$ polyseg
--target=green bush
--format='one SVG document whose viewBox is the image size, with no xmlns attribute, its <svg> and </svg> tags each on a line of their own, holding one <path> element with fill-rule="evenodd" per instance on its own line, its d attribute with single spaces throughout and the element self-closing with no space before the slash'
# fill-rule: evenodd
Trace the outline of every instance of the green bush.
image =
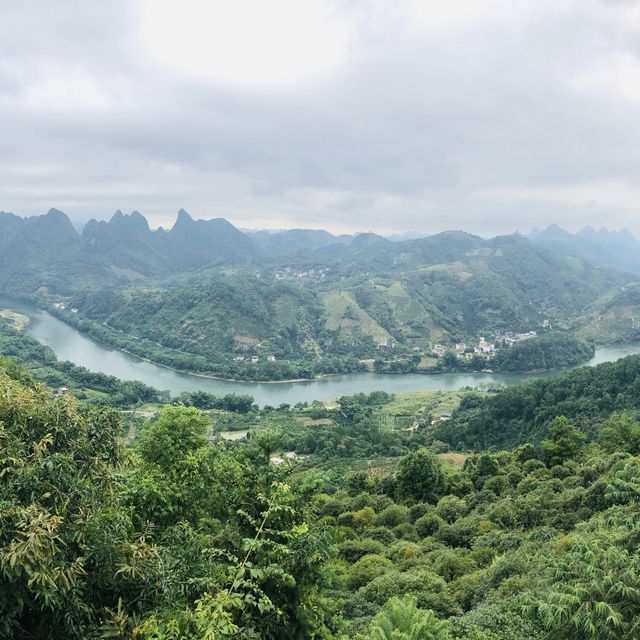
<svg viewBox="0 0 640 640">
<path fill-rule="evenodd" d="M 355 590 L 367 584 L 377 577 L 385 573 L 394 569 L 393 563 L 382 555 L 376 554 L 371 554 L 363 556 L 353 564 L 349 568 L 347 576 L 347 584 L 349 588 Z"/>
<path fill-rule="evenodd" d="M 409 508 L 399 505 L 393 504 L 386 508 L 385 510 L 378 514 L 376 521 L 378 525 L 392 528 L 404 523 L 408 523 L 410 519 L 410 513 Z"/>
<path fill-rule="evenodd" d="M 415 529 L 419 536 L 423 538 L 434 535 L 445 523 L 443 519 L 433 511 L 431 511 L 418 518 L 415 523 Z"/>
</svg>

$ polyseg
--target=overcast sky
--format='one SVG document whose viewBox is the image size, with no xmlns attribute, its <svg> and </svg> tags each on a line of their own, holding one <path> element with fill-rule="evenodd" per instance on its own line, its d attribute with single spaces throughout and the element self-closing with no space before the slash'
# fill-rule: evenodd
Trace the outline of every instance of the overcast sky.
<svg viewBox="0 0 640 640">
<path fill-rule="evenodd" d="M 621 0 L 341 0 L 139 0 L 79 1 L 0 0 L 0 209 L 27 216 L 60 207 L 76 222 L 110 217 L 115 209 L 142 211 L 153 226 L 170 226 L 180 206 L 199 218 L 225 217 L 240 227 L 322 227 L 334 231 L 372 230 L 384 233 L 412 230 L 428 233 L 455 228 L 490 235 L 556 222 L 574 231 L 586 224 L 628 229 L 640 235 L 640 3 Z"/>
</svg>

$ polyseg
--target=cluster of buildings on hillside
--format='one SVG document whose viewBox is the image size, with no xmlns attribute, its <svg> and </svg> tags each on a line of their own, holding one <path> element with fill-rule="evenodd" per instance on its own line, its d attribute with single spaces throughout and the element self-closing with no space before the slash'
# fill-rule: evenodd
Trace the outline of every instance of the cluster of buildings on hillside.
<svg viewBox="0 0 640 640">
<path fill-rule="evenodd" d="M 52 304 L 53 308 L 61 310 L 65 310 L 66 309 L 66 305 L 62 302 L 57 302 Z M 76 308 L 70 308 L 71 313 L 78 313 L 79 310 Z"/>
<path fill-rule="evenodd" d="M 250 361 L 253 364 L 257 364 L 260 360 L 259 356 L 255 355 L 248 358 L 243 357 L 245 356 L 237 356 L 233 358 L 233 362 L 238 362 L 240 363 L 246 360 Z M 268 362 L 276 362 L 276 355 L 270 355 L 266 357 Z"/>
<path fill-rule="evenodd" d="M 290 267 L 283 267 L 285 268 L 274 269 L 272 275 L 275 280 L 290 279 L 309 279 L 324 280 L 330 270 L 329 267 L 317 269 L 313 268 L 306 270 L 301 270 Z M 255 276 L 260 279 L 261 275 L 258 271 Z"/>
<path fill-rule="evenodd" d="M 497 345 L 506 347 L 510 347 L 519 342 L 536 337 L 537 331 L 530 331 L 521 333 L 507 332 L 503 333 L 499 332 L 495 333 L 493 342 L 489 342 L 483 337 L 479 337 L 477 345 L 468 345 L 462 342 L 455 344 L 454 348 L 439 344 L 433 345 L 432 354 L 439 358 L 448 352 L 452 352 L 459 358 L 469 360 L 477 356 L 485 358 L 490 358 L 494 356 L 497 350 Z"/>
<path fill-rule="evenodd" d="M 495 355 L 496 347 L 494 343 L 489 343 L 484 337 L 480 337 L 477 345 L 473 346 L 465 343 L 456 343 L 453 349 L 449 347 L 439 344 L 434 345 L 432 352 L 437 358 L 441 357 L 447 352 L 452 352 L 462 359 L 470 359 L 477 356 L 489 358 Z"/>
</svg>

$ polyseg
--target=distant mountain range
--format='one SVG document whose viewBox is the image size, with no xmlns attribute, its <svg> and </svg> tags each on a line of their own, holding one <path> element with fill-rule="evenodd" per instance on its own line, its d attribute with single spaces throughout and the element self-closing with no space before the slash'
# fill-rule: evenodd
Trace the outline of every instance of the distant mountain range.
<svg viewBox="0 0 640 640">
<path fill-rule="evenodd" d="M 336 236 L 321 230 L 290 230 L 273 233 L 262 232 L 244 233 L 222 218 L 195 221 L 185 210 L 180 210 L 171 229 L 151 230 L 145 217 L 137 211 L 127 214 L 117 211 L 109 221 L 90 220 L 79 233 L 64 212 L 52 209 L 44 215 L 23 218 L 11 213 L 0 212 L 0 289 L 10 287 L 18 275 L 21 281 L 30 275 L 43 286 L 66 292 L 67 275 L 82 273 L 87 284 L 160 276 L 276 256 L 296 255 L 334 245 L 345 246 L 353 240 L 351 236 Z"/>
<path fill-rule="evenodd" d="M 181 208 L 172 228 L 151 230 L 145 217 L 137 211 L 127 214 L 117 211 L 109 221 L 90 220 L 79 233 L 63 212 L 52 208 L 46 215 L 23 217 L 0 211 L 0 288 L 17 274 L 31 273 L 42 281 L 42 286 L 64 290 L 64 276 L 82 271 L 89 285 L 93 281 L 105 282 L 155 277 L 216 267 L 293 256 L 304 257 L 319 251 L 336 256 L 346 251 L 369 258 L 384 247 L 392 254 L 426 240 L 413 233 L 386 238 L 370 232 L 351 235 L 334 235 L 324 230 L 294 229 L 275 231 L 241 231 L 223 218 L 195 220 Z M 524 237 L 532 243 L 557 255 L 577 257 L 595 266 L 640 276 L 640 243 L 627 231 L 595 230 L 588 226 L 574 235 L 554 224 L 543 230 L 535 230 Z M 453 242 L 455 231 L 438 235 Z"/>
<path fill-rule="evenodd" d="M 127 214 L 117 211 L 109 221 L 89 220 L 79 233 L 63 212 L 52 208 L 46 215 L 23 217 L 0 211 L 0 266 L 6 269 L 17 260 L 54 261 L 64 255 L 65 261 L 77 259 L 95 266 L 130 270 L 132 277 L 173 273 L 218 265 L 272 257 L 297 256 L 320 250 L 382 246 L 390 240 L 399 246 L 428 237 L 412 232 L 385 238 L 371 232 L 336 236 L 324 230 L 294 229 L 275 231 L 241 231 L 223 218 L 195 221 L 183 208 L 179 211 L 174 225 L 168 230 L 162 228 L 151 230 L 145 217 L 137 211 Z M 542 230 L 535 229 L 524 237 L 536 245 L 560 255 L 576 257 L 597 266 L 640 276 L 640 242 L 627 230 L 616 231 L 596 230 L 588 226 L 574 235 L 553 224 Z"/>
<path fill-rule="evenodd" d="M 612 231 L 605 229 L 596 230 L 589 226 L 574 234 L 564 230 L 556 224 L 552 224 L 542 231 L 535 229 L 525 237 L 540 246 L 560 254 L 568 256 L 574 256 L 601 267 L 640 276 L 640 243 L 628 230 Z"/>
<path fill-rule="evenodd" d="M 195 220 L 181 208 L 174 224 L 168 231 L 162 228 L 151 230 L 145 217 L 136 210 L 127 215 L 118 210 L 109 221 L 89 220 L 79 232 L 62 211 L 52 209 L 42 216 L 22 217 L 0 211 L 0 285 L 13 277 L 16 268 L 22 273 L 44 274 L 43 285 L 65 290 L 64 282 L 52 282 L 57 274 L 72 273 L 81 269 L 89 283 L 96 278 L 101 281 L 123 278 L 132 280 L 269 258 L 303 255 L 320 250 L 339 250 L 352 244 L 358 246 L 387 241 L 373 233 L 336 236 L 324 230 L 294 229 L 275 231 L 241 231 L 223 218 Z M 57 265 L 51 274 L 51 265 Z"/>
</svg>

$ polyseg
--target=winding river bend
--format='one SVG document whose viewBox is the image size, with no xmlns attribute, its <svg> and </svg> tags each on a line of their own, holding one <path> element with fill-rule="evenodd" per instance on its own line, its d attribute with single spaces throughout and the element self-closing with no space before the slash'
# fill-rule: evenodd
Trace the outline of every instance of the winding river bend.
<svg viewBox="0 0 640 640">
<path fill-rule="evenodd" d="M 28 316 L 31 320 L 26 330 L 32 337 L 53 349 L 60 360 L 68 360 L 92 370 L 116 376 L 126 380 L 138 380 L 156 388 L 169 390 L 174 396 L 183 391 L 205 390 L 220 395 L 233 392 L 251 394 L 259 406 L 318 400 L 328 400 L 342 395 L 379 390 L 396 393 L 423 390 L 456 390 L 466 387 L 495 384 L 511 385 L 541 376 L 534 374 L 461 373 L 429 375 L 419 374 L 390 375 L 370 373 L 359 373 L 331 376 L 311 381 L 272 383 L 224 381 L 175 371 L 140 359 L 109 347 L 93 340 L 44 311 L 23 303 L 0 298 L 0 309 L 8 309 Z M 608 346 L 598 349 L 589 365 L 616 360 L 627 355 L 640 353 L 640 344 Z"/>
</svg>

